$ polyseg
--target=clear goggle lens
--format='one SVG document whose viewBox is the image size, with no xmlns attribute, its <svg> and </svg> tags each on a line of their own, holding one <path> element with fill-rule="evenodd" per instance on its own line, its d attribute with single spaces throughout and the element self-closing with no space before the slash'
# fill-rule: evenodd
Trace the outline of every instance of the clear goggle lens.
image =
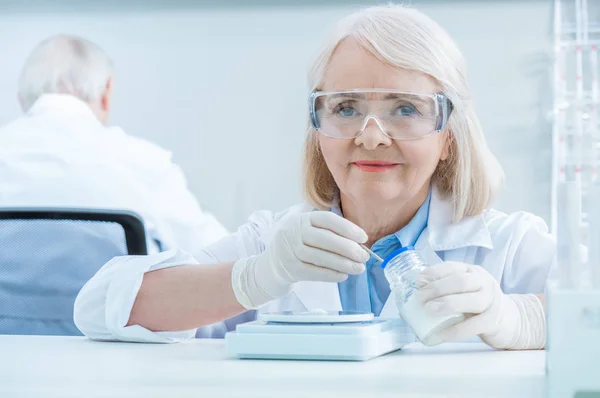
<svg viewBox="0 0 600 398">
<path fill-rule="evenodd" d="M 385 134 L 391 138 L 402 140 L 412 140 L 422 138 L 439 131 L 444 128 L 451 109 L 450 103 L 443 94 L 419 94 L 386 90 L 366 91 L 356 90 L 332 92 L 316 92 L 311 95 L 311 110 L 313 127 L 322 134 L 336 138 L 354 138 L 361 134 L 370 120 L 374 120 Z"/>
</svg>

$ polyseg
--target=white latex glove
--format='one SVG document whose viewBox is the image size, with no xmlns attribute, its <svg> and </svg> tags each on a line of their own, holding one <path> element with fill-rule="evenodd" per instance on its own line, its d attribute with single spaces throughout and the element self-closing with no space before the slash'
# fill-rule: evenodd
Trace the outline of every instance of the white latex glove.
<svg viewBox="0 0 600 398">
<path fill-rule="evenodd" d="M 495 278 L 482 267 L 456 262 L 447 262 L 427 268 L 416 278 L 420 289 L 416 296 L 424 303 L 424 309 L 434 314 L 447 315 L 461 313 L 471 316 L 464 321 L 441 331 L 440 338 L 444 341 L 457 340 L 477 335 L 486 343 L 492 347 L 506 349 L 541 349 L 545 346 L 546 326 L 544 308 L 538 297 L 532 294 L 520 294 L 508 295 L 504 294 Z"/>
<path fill-rule="evenodd" d="M 340 282 L 346 279 L 349 274 L 361 274 L 365 268 L 364 263 L 371 257 L 359 244 L 367 241 L 367 235 L 363 230 L 351 222 L 331 212 L 325 211 L 315 211 L 292 216 L 276 233 L 264 252 L 260 255 L 238 260 L 232 269 L 232 287 L 238 301 L 247 309 L 255 309 L 273 300 L 287 295 L 293 288 L 294 282 L 305 281 Z"/>
</svg>

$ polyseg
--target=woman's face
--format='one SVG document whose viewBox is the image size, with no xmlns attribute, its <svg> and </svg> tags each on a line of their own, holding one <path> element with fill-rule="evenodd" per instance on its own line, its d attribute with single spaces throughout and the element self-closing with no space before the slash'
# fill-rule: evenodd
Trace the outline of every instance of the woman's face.
<svg viewBox="0 0 600 398">
<path fill-rule="evenodd" d="M 449 145 L 446 132 L 434 134 L 415 140 L 395 140 L 385 136 L 375 119 L 369 119 L 362 133 L 353 139 L 332 138 L 318 133 L 319 144 L 326 163 L 340 190 L 342 197 L 357 203 L 372 202 L 382 204 L 389 201 L 405 202 L 428 189 L 430 179 L 439 161 L 447 158 Z M 347 39 L 340 44 L 333 55 L 324 77 L 321 91 L 334 91 L 354 89 L 391 89 L 408 92 L 433 94 L 439 92 L 440 88 L 432 78 L 423 73 L 397 69 L 384 63 L 351 39 Z"/>
</svg>

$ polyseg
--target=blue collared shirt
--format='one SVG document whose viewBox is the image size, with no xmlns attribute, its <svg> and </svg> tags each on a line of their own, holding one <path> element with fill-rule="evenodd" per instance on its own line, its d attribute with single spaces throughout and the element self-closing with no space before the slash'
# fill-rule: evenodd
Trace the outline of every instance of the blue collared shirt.
<svg viewBox="0 0 600 398">
<path fill-rule="evenodd" d="M 390 288 L 379 262 L 372 257 L 366 262 L 366 271 L 359 275 L 349 275 L 348 279 L 338 284 L 338 288 L 343 311 L 351 311 L 372 312 L 378 317 L 390 293 Z M 375 242 L 370 249 L 384 258 L 394 251 L 402 247 L 414 245 L 427 225 L 431 195 L 431 189 L 426 199 L 410 222 L 402 229 Z"/>
</svg>

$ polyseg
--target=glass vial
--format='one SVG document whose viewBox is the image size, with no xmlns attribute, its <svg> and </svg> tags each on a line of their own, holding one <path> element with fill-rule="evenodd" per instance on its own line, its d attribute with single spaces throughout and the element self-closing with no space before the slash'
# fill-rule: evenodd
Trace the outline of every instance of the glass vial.
<svg viewBox="0 0 600 398">
<path fill-rule="evenodd" d="M 400 315 L 411 327 L 421 342 L 429 346 L 436 345 L 442 343 L 438 334 L 441 330 L 465 320 L 464 314 L 446 315 L 438 316 L 427 313 L 422 302 L 413 295 L 419 289 L 416 282 L 416 278 L 428 265 L 411 245 L 397 250 L 390 254 L 381 265 L 384 270 L 385 275 L 390 285 L 391 293 L 396 301 L 396 305 Z"/>
</svg>

